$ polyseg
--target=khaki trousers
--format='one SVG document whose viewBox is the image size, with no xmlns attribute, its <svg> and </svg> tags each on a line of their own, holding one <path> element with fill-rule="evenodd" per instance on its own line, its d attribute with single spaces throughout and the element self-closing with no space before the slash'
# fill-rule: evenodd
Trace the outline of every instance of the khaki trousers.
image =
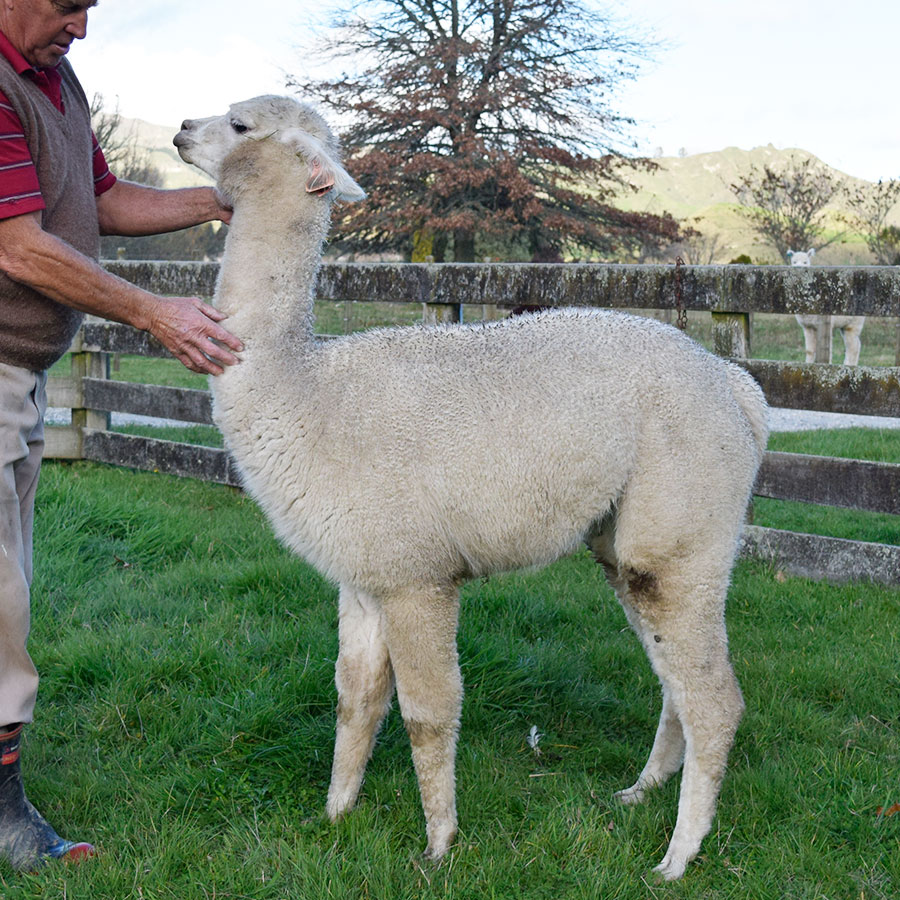
<svg viewBox="0 0 900 900">
<path fill-rule="evenodd" d="M 44 444 L 43 417 L 46 407 L 46 373 L 32 371 L 0 363 L 0 504 L 0 726 L 32 720 L 38 682 L 38 675 L 26 648 L 30 625 L 30 586 L 32 578 L 32 540 L 34 501 Z"/>
</svg>

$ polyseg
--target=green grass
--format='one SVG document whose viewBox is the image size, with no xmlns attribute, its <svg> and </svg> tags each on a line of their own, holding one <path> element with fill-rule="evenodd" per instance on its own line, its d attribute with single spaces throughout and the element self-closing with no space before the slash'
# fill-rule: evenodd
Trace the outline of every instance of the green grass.
<svg viewBox="0 0 900 900">
<path fill-rule="evenodd" d="M 749 707 L 732 755 L 715 826 L 683 882 L 662 888 L 646 877 L 670 838 L 676 811 L 677 779 L 635 809 L 616 806 L 611 793 L 634 779 L 649 751 L 659 707 L 657 682 L 596 566 L 583 553 L 537 572 L 474 582 L 465 588 L 459 644 L 466 691 L 459 755 L 460 839 L 438 869 L 422 863 L 423 825 L 406 735 L 395 710 L 386 723 L 369 769 L 360 808 L 336 827 L 323 818 L 335 722 L 336 589 L 277 544 L 252 501 L 232 489 L 84 463 L 45 463 L 38 500 L 32 653 L 43 676 L 37 715 L 23 754 L 30 797 L 67 835 L 95 840 L 102 855 L 81 867 L 52 866 L 34 875 L 14 874 L 0 865 L 0 894 L 5 898 L 213 898 L 411 898 L 704 898 L 889 898 L 900 881 L 900 817 L 877 814 L 900 800 L 900 672 L 897 668 L 900 592 L 864 585 L 832 586 L 778 577 L 765 566 L 741 563 L 735 574 L 728 613 L 732 653 Z M 545 735 L 537 758 L 524 739 L 533 724 Z"/>
<path fill-rule="evenodd" d="M 753 522 L 758 525 L 792 531 L 888 544 L 900 544 L 900 516 L 856 510 L 846 510 L 795 502 L 755 498 Z M 849 428 L 800 432 L 775 433 L 770 436 L 769 449 L 781 451 L 892 463 L 900 463 L 900 430 L 889 429 Z"/>
<path fill-rule="evenodd" d="M 217 448 L 223 447 L 224 443 L 221 433 L 215 426 L 195 425 L 177 426 L 179 425 L 165 426 L 126 424 L 112 429 L 121 433 Z"/>
<path fill-rule="evenodd" d="M 790 452 L 892 463 L 900 463 L 900 430 L 892 429 L 855 427 L 840 429 L 829 429 L 774 433 L 770 435 L 768 450 Z"/>
</svg>

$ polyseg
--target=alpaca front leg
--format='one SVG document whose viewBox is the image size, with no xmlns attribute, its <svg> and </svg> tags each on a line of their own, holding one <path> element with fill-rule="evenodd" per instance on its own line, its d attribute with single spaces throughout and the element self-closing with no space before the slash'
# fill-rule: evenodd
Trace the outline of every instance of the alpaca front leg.
<svg viewBox="0 0 900 900">
<path fill-rule="evenodd" d="M 389 651 L 396 678 L 398 699 L 409 738 L 425 816 L 427 840 L 426 857 L 437 860 L 445 854 L 456 836 L 457 824 L 455 793 L 455 755 L 462 701 L 462 684 L 456 646 L 456 633 L 458 614 L 458 592 L 454 589 L 433 589 L 410 596 L 395 598 L 385 604 Z"/>
<path fill-rule="evenodd" d="M 338 693 L 337 728 L 331 781 L 326 808 L 327 815 L 333 821 L 352 808 L 356 801 L 362 782 L 366 764 L 371 754 L 379 727 L 389 707 L 393 689 L 393 677 L 385 638 L 382 612 L 376 600 L 345 585 L 340 589 L 339 610 L 339 651 L 335 676 Z"/>
</svg>

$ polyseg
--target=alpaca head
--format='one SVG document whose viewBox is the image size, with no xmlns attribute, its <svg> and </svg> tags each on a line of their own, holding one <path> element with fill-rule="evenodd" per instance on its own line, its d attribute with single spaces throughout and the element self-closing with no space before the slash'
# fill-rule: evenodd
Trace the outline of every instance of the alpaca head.
<svg viewBox="0 0 900 900">
<path fill-rule="evenodd" d="M 360 200 L 366 195 L 341 164 L 338 142 L 320 115 L 309 106 L 291 98 L 268 95 L 233 104 L 226 115 L 183 122 L 181 130 L 173 140 L 182 159 L 196 166 L 214 178 L 226 195 L 232 196 L 235 185 L 226 184 L 228 171 L 243 168 L 229 164 L 252 156 L 255 145 L 262 146 L 264 142 L 274 142 L 288 148 L 306 169 L 305 186 L 308 193 L 332 200 Z"/>
<path fill-rule="evenodd" d="M 787 254 L 791 262 L 791 266 L 806 267 L 811 266 L 812 258 L 816 252 L 814 248 L 810 248 L 807 252 L 788 250 Z"/>
</svg>

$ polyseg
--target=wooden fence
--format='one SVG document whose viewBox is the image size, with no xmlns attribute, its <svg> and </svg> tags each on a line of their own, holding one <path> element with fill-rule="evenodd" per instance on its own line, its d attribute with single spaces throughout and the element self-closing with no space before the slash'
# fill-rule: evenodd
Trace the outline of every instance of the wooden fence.
<svg viewBox="0 0 900 900">
<path fill-rule="evenodd" d="M 487 304 L 499 306 L 591 306 L 661 310 L 680 308 L 711 313 L 715 352 L 734 359 L 756 377 L 773 407 L 900 417 L 900 368 L 874 368 L 776 362 L 751 359 L 750 316 L 753 312 L 900 316 L 900 269 L 877 267 L 632 266 L 591 264 L 372 264 L 324 264 L 317 284 L 320 299 L 420 303 L 427 321 L 459 321 L 463 304 Z M 107 430 L 109 411 L 212 424 L 210 395 L 205 391 L 132 384 L 108 379 L 108 354 L 167 355 L 148 335 L 124 326 L 92 322 L 84 325 L 73 346 L 71 377 L 51 379 L 50 405 L 72 409 L 72 425 L 48 429 L 47 457 L 93 460 L 237 485 L 236 474 L 227 451 L 122 434 Z M 758 496 L 900 515 L 900 465 L 773 452 L 767 452 L 755 490 Z M 900 584 L 900 547 L 788 532 L 747 525 L 742 551 L 796 574 L 832 580 L 869 580 L 892 585 Z M 217 270 L 216 263 L 108 262 L 112 272 L 160 294 L 212 296 Z"/>
</svg>

